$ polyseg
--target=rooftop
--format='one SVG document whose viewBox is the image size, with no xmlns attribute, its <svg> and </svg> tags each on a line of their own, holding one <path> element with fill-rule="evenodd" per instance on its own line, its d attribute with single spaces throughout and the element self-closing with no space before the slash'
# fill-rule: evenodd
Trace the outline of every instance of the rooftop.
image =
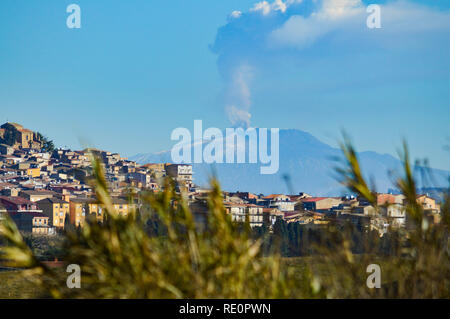
<svg viewBox="0 0 450 319">
<path fill-rule="evenodd" d="M 300 201 L 304 202 L 315 202 L 329 198 L 330 197 L 311 197 L 309 198 L 305 198 Z"/>
<path fill-rule="evenodd" d="M 53 198 L 48 198 L 40 200 L 36 202 L 36 203 L 40 204 L 39 203 L 43 204 L 48 203 L 55 204 L 53 203 L 67 204 L 69 203 L 65 201 L 58 198 L 51 197 Z"/>
<path fill-rule="evenodd" d="M 16 205 L 30 205 L 34 204 L 34 203 L 24 198 L 20 197 L 14 197 L 0 196 L 0 200 L 1 200 L 12 203 Z"/>
</svg>

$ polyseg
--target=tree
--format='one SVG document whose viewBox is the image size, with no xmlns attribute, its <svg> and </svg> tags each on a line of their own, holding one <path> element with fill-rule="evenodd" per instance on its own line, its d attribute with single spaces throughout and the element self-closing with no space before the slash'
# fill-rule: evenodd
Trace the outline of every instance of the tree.
<svg viewBox="0 0 450 319">
<path fill-rule="evenodd" d="M 52 140 L 50 140 L 39 132 L 37 134 L 38 139 L 42 142 L 42 151 L 51 153 L 56 149 Z"/>
</svg>

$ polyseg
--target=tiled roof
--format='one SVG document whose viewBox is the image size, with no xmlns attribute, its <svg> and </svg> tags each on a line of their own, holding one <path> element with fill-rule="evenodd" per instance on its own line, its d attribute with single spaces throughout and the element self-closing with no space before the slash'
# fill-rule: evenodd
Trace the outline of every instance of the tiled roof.
<svg viewBox="0 0 450 319">
<path fill-rule="evenodd" d="M 111 198 L 112 204 L 128 204 L 128 201 L 121 198 L 115 198 L 113 197 Z"/>
<path fill-rule="evenodd" d="M 24 204 L 29 205 L 34 204 L 34 203 L 24 198 L 20 197 L 14 197 L 0 196 L 0 200 L 2 200 L 18 205 L 22 205 Z"/>
<path fill-rule="evenodd" d="M 309 197 L 311 198 L 307 198 L 300 200 L 303 202 L 315 202 L 325 199 L 329 198 L 327 197 Z"/>
<path fill-rule="evenodd" d="M 26 190 L 22 192 L 28 195 L 51 195 L 56 194 L 55 192 L 48 190 Z"/>
<path fill-rule="evenodd" d="M 272 194 L 270 195 L 269 195 L 263 198 L 267 199 L 270 199 L 282 196 L 286 196 L 282 194 Z"/>
<path fill-rule="evenodd" d="M 65 201 L 58 198 L 51 197 L 53 198 L 48 198 L 40 200 L 35 203 L 39 203 L 37 204 L 41 203 L 54 203 L 67 204 L 69 203 Z"/>
<path fill-rule="evenodd" d="M 95 198 L 84 198 L 78 197 L 80 198 L 71 198 L 70 201 L 76 203 L 98 203 L 98 200 Z"/>
</svg>

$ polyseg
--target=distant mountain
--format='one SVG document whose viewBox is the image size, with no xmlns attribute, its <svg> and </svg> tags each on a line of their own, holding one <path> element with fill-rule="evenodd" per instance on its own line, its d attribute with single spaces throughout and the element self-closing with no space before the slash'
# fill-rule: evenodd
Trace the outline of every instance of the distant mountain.
<svg viewBox="0 0 450 319">
<path fill-rule="evenodd" d="M 300 130 L 289 129 L 280 131 L 279 150 L 279 158 L 280 164 L 278 173 L 271 175 L 260 175 L 260 164 L 193 164 L 194 176 L 194 182 L 199 185 L 206 186 L 211 175 L 214 171 L 225 191 L 246 191 L 265 194 L 278 193 L 293 193 L 304 192 L 319 196 L 337 196 L 348 193 L 336 180 L 335 167 L 342 164 L 337 161 L 342 158 L 342 151 L 320 141 L 309 133 Z M 389 188 L 395 188 L 392 182 L 394 176 L 400 176 L 402 172 L 401 161 L 390 155 L 367 151 L 358 154 L 362 168 L 368 178 L 373 179 L 377 191 L 386 193 Z M 170 151 L 153 154 L 137 154 L 130 159 L 142 164 L 146 163 L 171 162 L 171 155 Z M 450 172 L 436 169 L 432 169 L 436 185 L 425 185 L 429 186 L 448 187 L 448 180 Z"/>
</svg>

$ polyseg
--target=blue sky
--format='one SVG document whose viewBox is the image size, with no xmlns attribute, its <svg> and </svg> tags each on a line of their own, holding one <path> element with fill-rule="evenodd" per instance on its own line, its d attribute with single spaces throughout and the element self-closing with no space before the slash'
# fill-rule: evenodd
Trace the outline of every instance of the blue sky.
<svg viewBox="0 0 450 319">
<path fill-rule="evenodd" d="M 0 121 L 16 121 L 53 138 L 57 145 L 78 148 L 85 143 L 127 155 L 164 150 L 171 147 L 170 134 L 176 127 L 192 128 L 194 119 L 202 119 L 205 126 L 224 128 L 243 122 L 259 127 L 297 128 L 311 133 L 323 141 L 335 145 L 343 127 L 352 137 L 359 149 L 395 154 L 403 137 L 408 140 L 414 157 L 427 157 L 435 168 L 450 169 L 449 153 L 443 146 L 450 144 L 450 0 L 411 1 L 307 0 L 279 0 L 258 5 L 258 1 L 236 0 L 157 1 L 143 0 L 75 0 L 67 1 L 45 0 L 1 0 L 0 8 Z M 382 4 L 382 29 L 365 28 L 365 4 Z M 66 28 L 66 6 L 74 2 L 81 7 L 82 28 L 78 30 Z"/>
</svg>

